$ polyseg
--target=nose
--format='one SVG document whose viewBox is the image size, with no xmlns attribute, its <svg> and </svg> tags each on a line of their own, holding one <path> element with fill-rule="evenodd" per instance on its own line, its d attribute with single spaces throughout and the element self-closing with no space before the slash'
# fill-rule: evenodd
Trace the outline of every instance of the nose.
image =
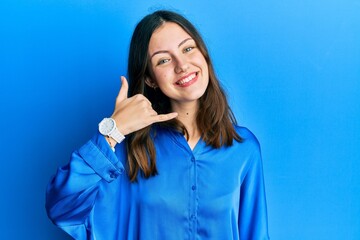
<svg viewBox="0 0 360 240">
<path fill-rule="evenodd" d="M 185 58 L 183 57 L 177 57 L 176 60 L 175 73 L 179 73 L 186 72 L 189 68 L 189 66 Z"/>
</svg>

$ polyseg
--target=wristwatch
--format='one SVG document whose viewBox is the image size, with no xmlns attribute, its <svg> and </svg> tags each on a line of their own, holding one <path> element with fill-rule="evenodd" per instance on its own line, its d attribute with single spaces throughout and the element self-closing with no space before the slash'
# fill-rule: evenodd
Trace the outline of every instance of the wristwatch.
<svg viewBox="0 0 360 240">
<path fill-rule="evenodd" d="M 99 131 L 102 135 L 107 136 L 112 138 L 118 143 L 122 142 L 125 138 L 125 136 L 118 131 L 120 130 L 117 129 L 115 120 L 111 118 L 104 118 L 99 124 Z"/>
</svg>

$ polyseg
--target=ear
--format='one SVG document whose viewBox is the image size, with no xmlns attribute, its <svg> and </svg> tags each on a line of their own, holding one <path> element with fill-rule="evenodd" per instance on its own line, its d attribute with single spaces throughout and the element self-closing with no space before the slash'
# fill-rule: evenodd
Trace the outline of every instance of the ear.
<svg viewBox="0 0 360 240">
<path fill-rule="evenodd" d="M 149 77 L 145 77 L 145 83 L 150 87 L 154 89 L 158 87 L 158 86 L 155 81 L 154 81 Z"/>
</svg>

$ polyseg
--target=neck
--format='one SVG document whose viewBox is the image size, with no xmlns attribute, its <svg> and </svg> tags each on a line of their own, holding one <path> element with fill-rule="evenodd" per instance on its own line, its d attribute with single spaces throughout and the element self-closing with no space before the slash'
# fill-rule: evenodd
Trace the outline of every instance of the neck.
<svg viewBox="0 0 360 240">
<path fill-rule="evenodd" d="M 172 103 L 172 110 L 178 113 L 178 117 L 177 118 L 185 127 L 188 132 L 189 136 L 188 142 L 190 146 L 190 147 L 194 147 L 197 142 L 199 139 L 201 134 L 199 130 L 197 125 L 196 118 L 199 106 L 198 107 L 198 102 L 193 102 L 191 103 L 182 103 L 180 104 L 176 103 Z"/>
</svg>

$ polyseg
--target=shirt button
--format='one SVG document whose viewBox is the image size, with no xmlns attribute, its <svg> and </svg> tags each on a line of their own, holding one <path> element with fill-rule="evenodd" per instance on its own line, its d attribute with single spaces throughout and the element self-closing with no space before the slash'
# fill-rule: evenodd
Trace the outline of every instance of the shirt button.
<svg viewBox="0 0 360 240">
<path fill-rule="evenodd" d="M 110 172 L 110 176 L 109 174 L 110 178 L 114 179 L 118 177 L 117 176 L 115 172 Z"/>
<path fill-rule="evenodd" d="M 196 190 L 196 186 L 194 184 L 192 187 L 193 192 L 194 191 Z"/>
<path fill-rule="evenodd" d="M 193 220 L 197 219 L 196 218 L 196 217 L 193 213 L 191 216 L 192 221 Z"/>
<path fill-rule="evenodd" d="M 193 158 L 192 156 L 191 161 L 194 162 L 195 160 L 194 156 Z"/>
</svg>

